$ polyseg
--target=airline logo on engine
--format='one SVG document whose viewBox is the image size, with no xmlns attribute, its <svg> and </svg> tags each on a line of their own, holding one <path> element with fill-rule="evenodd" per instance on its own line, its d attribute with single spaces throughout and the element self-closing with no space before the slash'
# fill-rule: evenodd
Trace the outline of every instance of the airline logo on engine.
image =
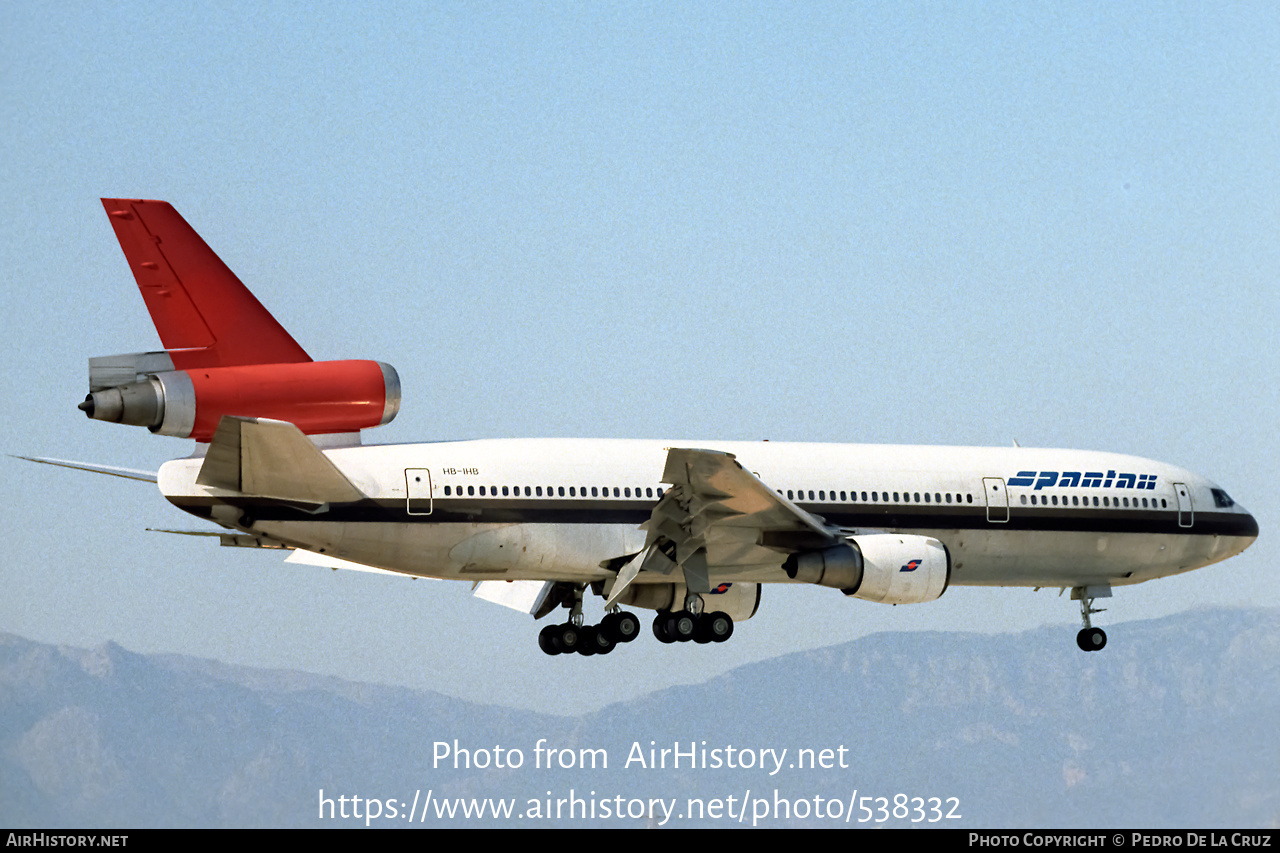
<svg viewBox="0 0 1280 853">
<path fill-rule="evenodd" d="M 733 583 L 721 583 L 710 590 L 710 594 L 722 594 L 727 592 L 732 587 Z"/>
<path fill-rule="evenodd" d="M 1121 488 L 1145 490 L 1152 490 L 1156 488 L 1157 475 L 1151 474 L 1118 473 L 1112 469 L 1104 473 L 1093 472 L 1019 471 L 1017 475 L 1008 479 L 1008 486 L 1032 486 L 1036 490 L 1053 487 L 1066 488 Z"/>
<path fill-rule="evenodd" d="M 900 572 L 912 572 L 919 568 L 923 561 L 922 559 L 913 559 L 900 568 Z"/>
</svg>

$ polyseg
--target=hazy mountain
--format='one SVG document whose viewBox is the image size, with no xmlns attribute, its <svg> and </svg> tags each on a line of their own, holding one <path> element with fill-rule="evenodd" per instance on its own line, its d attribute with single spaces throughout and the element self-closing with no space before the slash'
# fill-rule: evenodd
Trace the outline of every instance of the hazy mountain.
<svg viewBox="0 0 1280 853">
<path fill-rule="evenodd" d="M 452 798 L 504 798 L 518 814 L 537 811 L 536 825 L 630 825 L 644 822 L 649 797 L 675 803 L 671 826 L 737 824 L 742 801 L 768 825 L 851 825 L 940 825 L 958 827 L 1043 826 L 1191 827 L 1277 826 L 1280 817 L 1280 611 L 1216 609 L 1114 626 L 1111 645 L 1101 653 L 1081 654 L 1059 627 L 1001 636 L 930 633 L 890 633 L 746 666 L 696 686 L 674 688 L 577 718 L 549 717 L 405 689 L 356 684 L 302 673 L 253 670 L 184 657 L 137 655 L 110 643 L 91 651 L 54 647 L 0 634 L 0 826 L 320 826 L 343 822 L 320 819 L 322 788 L 334 814 L 366 814 L 372 797 L 384 812 L 374 825 L 405 826 L 412 799 L 432 797 L 430 826 L 495 822 L 434 816 Z M 489 769 L 453 769 L 453 755 L 434 768 L 434 743 L 455 741 Z M 534 751 L 540 738 L 557 751 L 549 755 Z M 687 804 L 700 797 L 711 818 Z M 802 769 L 800 749 L 819 766 Z M 961 819 L 927 821 L 950 810 Z"/>
</svg>

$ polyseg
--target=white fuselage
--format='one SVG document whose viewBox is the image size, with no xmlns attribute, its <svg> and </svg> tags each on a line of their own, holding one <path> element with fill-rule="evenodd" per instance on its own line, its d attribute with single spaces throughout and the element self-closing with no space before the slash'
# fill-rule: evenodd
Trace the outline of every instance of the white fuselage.
<svg viewBox="0 0 1280 853">
<path fill-rule="evenodd" d="M 1257 536 L 1257 522 L 1212 482 L 1181 468 L 1137 457 L 1076 450 L 736 442 L 546 439 L 497 439 L 329 449 L 324 453 L 368 500 L 315 510 L 196 485 L 202 458 L 177 459 L 161 468 L 158 485 L 169 500 L 186 511 L 297 548 L 392 571 L 427 577 L 475 580 L 555 580 L 585 583 L 610 577 L 609 562 L 642 550 L 645 523 L 665 486 L 660 480 L 669 448 L 697 448 L 733 453 L 742 466 L 806 511 L 852 534 L 877 531 L 919 534 L 939 539 L 950 552 L 954 584 L 1017 586 L 1075 586 L 1136 583 L 1205 566 L 1242 552 Z M 748 569 L 733 572 L 738 581 L 785 582 L 784 553 L 759 545 Z"/>
</svg>

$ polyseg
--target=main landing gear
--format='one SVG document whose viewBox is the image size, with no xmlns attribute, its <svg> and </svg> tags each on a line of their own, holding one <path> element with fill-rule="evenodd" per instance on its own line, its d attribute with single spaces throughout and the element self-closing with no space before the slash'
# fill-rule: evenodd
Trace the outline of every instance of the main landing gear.
<svg viewBox="0 0 1280 853">
<path fill-rule="evenodd" d="M 566 598 L 562 598 L 562 606 L 570 607 L 570 616 L 565 623 L 545 626 L 539 633 L 538 644 L 542 651 L 549 655 L 569 654 L 576 653 L 586 656 L 609 653 L 619 644 L 633 641 L 640 634 L 640 621 L 635 615 L 615 608 L 606 614 L 598 625 L 585 625 L 583 614 L 583 586 L 574 586 L 571 591 L 571 602 Z"/>
<path fill-rule="evenodd" d="M 577 587 L 563 592 L 559 605 L 571 608 L 567 622 L 545 626 L 538 635 L 538 645 L 548 655 L 577 653 L 586 656 L 609 653 L 619 644 L 633 641 L 640 634 L 640 621 L 636 615 L 615 608 L 606 614 L 598 625 L 585 625 L 582 611 L 583 587 Z M 695 594 L 686 594 L 683 610 L 678 611 L 660 610 L 653 621 L 653 634 L 663 643 L 694 641 L 699 643 L 724 642 L 733 635 L 734 621 L 726 612 L 704 613 L 702 596 Z"/>
<path fill-rule="evenodd" d="M 1111 589 L 1109 585 L 1098 586 L 1074 587 L 1071 595 L 1072 599 L 1080 601 L 1082 619 L 1084 626 L 1077 634 L 1077 645 L 1083 651 L 1089 652 L 1101 650 L 1105 646 L 1107 639 L 1106 634 L 1103 629 L 1092 626 L 1090 616 L 1096 613 L 1105 612 L 1105 609 L 1092 607 L 1095 597 L 1111 597 Z"/>
<path fill-rule="evenodd" d="M 653 622 L 653 632 L 656 638 L 664 643 L 685 642 L 692 640 L 699 643 L 724 642 L 732 635 L 734 624 L 732 618 L 722 612 L 718 612 L 695 614 L 687 610 L 677 612 L 659 611 Z"/>
<path fill-rule="evenodd" d="M 703 600 L 700 594 L 689 592 L 685 596 L 684 609 L 679 611 L 659 611 L 653 622 L 653 632 L 656 638 L 663 643 L 686 642 L 692 640 L 699 643 L 724 642 L 732 636 L 734 624 L 732 618 L 724 612 L 705 613 Z"/>
<path fill-rule="evenodd" d="M 630 612 L 616 611 L 606 615 L 599 625 L 586 626 L 581 623 L 581 613 L 577 614 L 577 622 L 571 617 L 567 623 L 545 626 L 539 634 L 538 643 L 543 652 L 549 655 L 577 653 L 586 656 L 609 653 L 619 644 L 633 641 L 640 634 L 640 619 Z"/>
</svg>

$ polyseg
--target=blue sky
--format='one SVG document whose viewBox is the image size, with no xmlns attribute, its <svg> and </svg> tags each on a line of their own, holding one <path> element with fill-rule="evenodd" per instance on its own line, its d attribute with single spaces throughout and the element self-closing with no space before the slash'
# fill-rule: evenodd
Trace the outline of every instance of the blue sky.
<svg viewBox="0 0 1280 853">
<path fill-rule="evenodd" d="M 376 442 L 499 436 L 669 437 L 1085 447 L 1151 456 L 1211 475 L 1259 518 L 1261 539 L 1229 564 L 1117 592 L 1102 622 L 1108 626 L 1207 604 L 1280 604 L 1276 570 L 1277 280 L 1280 275 L 1280 13 L 1273 4 L 710 4 L 50 4 L 18 1 L 0 11 L 2 228 L 10 321 L 0 390 L 7 451 L 155 469 L 189 444 L 82 418 L 87 357 L 159 348 L 98 197 L 169 199 L 315 358 L 380 358 L 398 367 L 406 397 L 398 420 L 367 437 Z M 193 527 L 149 486 L 4 460 L 10 553 L 3 565 L 0 629 L 74 646 L 103 642 L 438 689 L 458 695 L 570 713 L 765 657 L 891 629 L 1004 631 L 1055 623 L 1072 645 L 1079 612 L 1055 591 L 952 589 L 936 604 L 886 609 L 820 589 L 766 589 L 762 611 L 725 646 L 688 648 L 638 642 L 604 659 L 545 659 L 531 619 L 471 599 L 465 586 L 328 572 L 144 528 Z"/>
</svg>

